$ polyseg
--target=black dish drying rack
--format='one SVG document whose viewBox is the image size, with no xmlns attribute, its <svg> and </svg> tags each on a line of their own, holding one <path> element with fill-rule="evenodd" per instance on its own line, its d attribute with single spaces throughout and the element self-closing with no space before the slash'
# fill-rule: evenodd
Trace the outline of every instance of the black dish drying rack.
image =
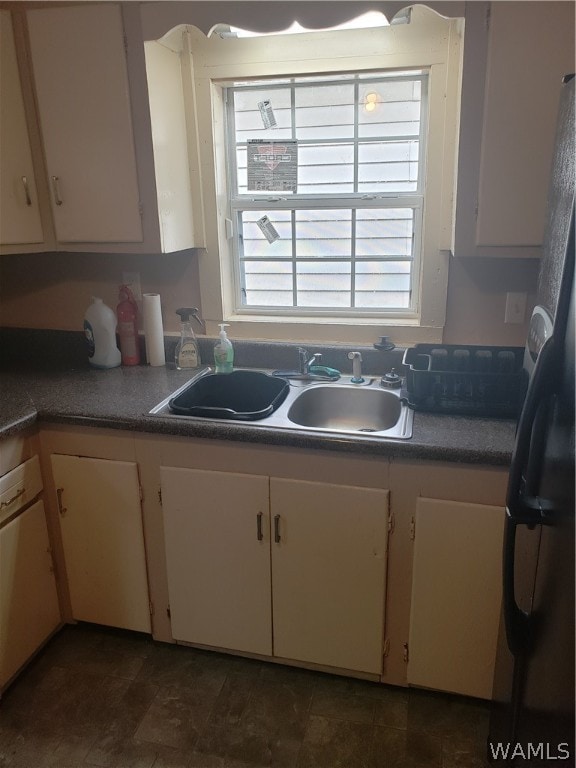
<svg viewBox="0 0 576 768">
<path fill-rule="evenodd" d="M 504 417 L 517 417 L 521 411 L 527 388 L 528 376 L 523 367 L 524 348 L 487 346 L 420 344 L 406 350 L 403 360 L 406 373 L 406 387 L 402 394 L 409 405 L 416 410 L 436 413 Z"/>
</svg>

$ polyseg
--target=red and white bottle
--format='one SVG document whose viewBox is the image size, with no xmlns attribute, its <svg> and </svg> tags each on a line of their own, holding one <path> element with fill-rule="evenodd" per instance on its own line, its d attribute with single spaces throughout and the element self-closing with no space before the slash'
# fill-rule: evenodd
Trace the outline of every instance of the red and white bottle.
<svg viewBox="0 0 576 768">
<path fill-rule="evenodd" d="M 120 343 L 121 359 L 122 365 L 128 366 L 140 364 L 140 354 L 137 322 L 138 314 L 138 309 L 137 304 L 130 289 L 127 285 L 121 285 L 119 292 L 119 303 L 117 307 L 117 329 Z"/>
</svg>

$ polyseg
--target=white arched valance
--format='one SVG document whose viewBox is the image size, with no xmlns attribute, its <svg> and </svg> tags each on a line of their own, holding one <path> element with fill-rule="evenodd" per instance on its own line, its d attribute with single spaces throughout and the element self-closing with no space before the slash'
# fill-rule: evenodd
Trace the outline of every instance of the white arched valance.
<svg viewBox="0 0 576 768">
<path fill-rule="evenodd" d="M 226 2 L 150 2 L 141 4 L 142 27 L 144 40 L 160 39 L 173 28 L 182 25 L 193 25 L 207 35 L 219 23 L 263 33 L 279 32 L 285 30 L 295 21 L 305 28 L 313 30 L 337 26 L 370 11 L 379 11 L 391 22 L 411 5 L 405 1 L 385 0 L 301 0 L 273 0 L 269 2 L 242 0 Z M 447 18 L 464 17 L 465 2 L 430 1 L 422 4 Z"/>
</svg>

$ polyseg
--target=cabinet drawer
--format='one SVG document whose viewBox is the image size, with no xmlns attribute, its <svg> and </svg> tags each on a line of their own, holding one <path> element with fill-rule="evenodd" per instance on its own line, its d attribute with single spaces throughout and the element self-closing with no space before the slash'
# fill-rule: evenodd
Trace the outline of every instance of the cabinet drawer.
<svg viewBox="0 0 576 768">
<path fill-rule="evenodd" d="M 38 456 L 35 455 L 9 472 L 0 479 L 0 524 L 26 505 L 36 497 L 42 490 L 43 486 Z"/>
</svg>

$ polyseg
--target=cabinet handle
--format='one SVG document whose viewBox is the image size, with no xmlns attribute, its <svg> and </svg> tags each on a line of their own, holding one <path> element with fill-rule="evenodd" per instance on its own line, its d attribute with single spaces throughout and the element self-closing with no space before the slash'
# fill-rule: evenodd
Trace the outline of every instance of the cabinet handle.
<svg viewBox="0 0 576 768">
<path fill-rule="evenodd" d="M 278 514 L 274 516 L 274 539 L 275 543 L 280 543 L 281 539 L 280 532 L 280 514 L 279 516 Z"/>
<path fill-rule="evenodd" d="M 0 509 L 7 507 L 8 507 L 15 501 L 25 493 L 25 488 L 22 488 L 17 491 L 14 496 L 7 501 L 4 501 L 0 502 Z"/>
<path fill-rule="evenodd" d="M 51 178 L 52 182 L 53 192 L 55 203 L 57 206 L 61 206 L 63 204 L 63 200 L 61 199 L 59 187 L 59 176 L 52 176 Z"/>
<path fill-rule="evenodd" d="M 60 515 L 63 516 L 67 513 L 67 508 L 63 506 L 62 499 L 62 495 L 65 489 L 61 488 L 56 488 L 58 507 Z"/>
<path fill-rule="evenodd" d="M 29 186 L 27 176 L 23 176 L 21 177 L 24 189 L 26 204 L 29 208 L 32 204 L 32 202 L 29 191 Z"/>
<path fill-rule="evenodd" d="M 257 538 L 258 542 L 263 540 L 263 536 L 262 523 L 263 514 L 264 513 L 261 512 L 257 513 Z"/>
</svg>

